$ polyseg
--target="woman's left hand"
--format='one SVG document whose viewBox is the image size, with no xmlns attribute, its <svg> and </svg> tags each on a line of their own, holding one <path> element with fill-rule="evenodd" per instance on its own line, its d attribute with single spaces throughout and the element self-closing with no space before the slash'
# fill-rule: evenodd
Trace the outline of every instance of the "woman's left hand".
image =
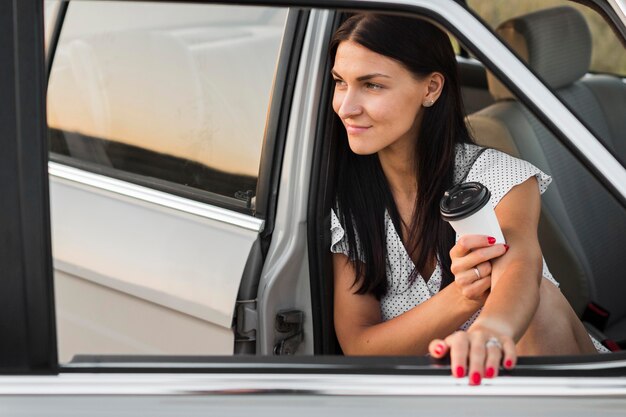
<svg viewBox="0 0 626 417">
<path fill-rule="evenodd" d="M 512 337 L 507 335 L 500 331 L 476 324 L 467 331 L 458 331 L 443 339 L 435 339 L 429 345 L 429 354 L 436 358 L 441 358 L 450 353 L 452 375 L 458 378 L 468 375 L 470 385 L 479 385 L 483 378 L 492 378 L 497 376 L 500 365 L 507 369 L 512 369 L 515 365 L 517 358 L 515 344 Z"/>
</svg>

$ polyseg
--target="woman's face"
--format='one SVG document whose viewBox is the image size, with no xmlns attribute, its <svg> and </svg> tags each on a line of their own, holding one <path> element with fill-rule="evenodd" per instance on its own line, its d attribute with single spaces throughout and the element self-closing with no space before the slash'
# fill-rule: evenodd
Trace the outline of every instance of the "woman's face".
<svg viewBox="0 0 626 417">
<path fill-rule="evenodd" d="M 336 83 L 333 99 L 333 107 L 345 126 L 351 150 L 356 154 L 363 155 L 373 154 L 391 147 L 401 150 L 414 146 L 422 117 L 423 103 L 429 99 L 432 88 L 430 77 L 419 80 L 399 62 L 370 50 L 353 41 L 345 41 L 339 44 L 332 73 Z"/>
</svg>

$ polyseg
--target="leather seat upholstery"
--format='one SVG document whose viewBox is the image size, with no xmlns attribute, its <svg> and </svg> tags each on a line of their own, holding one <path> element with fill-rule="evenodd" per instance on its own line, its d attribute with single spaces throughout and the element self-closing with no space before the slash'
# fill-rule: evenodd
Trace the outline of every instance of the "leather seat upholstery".
<svg viewBox="0 0 626 417">
<path fill-rule="evenodd" d="M 504 151 L 530 161 L 553 177 L 553 182 L 543 196 L 539 236 L 546 261 L 555 278 L 560 281 L 562 290 L 578 314 L 582 313 L 588 302 L 593 301 L 608 310 L 611 315 L 604 333 L 609 337 L 619 341 L 626 340 L 626 269 L 623 240 L 626 235 L 626 212 L 601 185 L 501 83 L 488 74 L 489 89 L 496 103 L 468 117 L 469 124 L 478 142 Z M 626 86 L 620 78 L 609 76 L 592 76 L 588 74 L 592 49 L 591 34 L 583 16 L 573 8 L 566 6 L 543 10 L 509 20 L 499 26 L 497 32 L 530 66 L 622 162 L 626 161 Z"/>
</svg>

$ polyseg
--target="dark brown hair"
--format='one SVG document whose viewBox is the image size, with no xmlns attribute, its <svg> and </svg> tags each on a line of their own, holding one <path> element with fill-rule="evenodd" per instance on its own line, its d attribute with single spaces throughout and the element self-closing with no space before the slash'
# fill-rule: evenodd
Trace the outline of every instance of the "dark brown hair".
<svg viewBox="0 0 626 417">
<path fill-rule="evenodd" d="M 415 268 L 409 282 L 414 283 L 418 272 L 423 271 L 437 256 L 443 267 L 442 289 L 454 279 L 451 272 L 449 251 L 454 242 L 454 233 L 449 224 L 441 220 L 439 213 L 439 201 L 445 190 L 452 186 L 456 144 L 473 143 L 464 121 L 464 111 L 458 81 L 456 58 L 449 38 L 443 31 L 425 20 L 380 14 L 358 14 L 347 19 L 335 33 L 330 44 L 330 52 L 333 63 L 339 44 L 350 39 L 372 51 L 396 60 L 419 79 L 435 72 L 441 73 L 445 79 L 441 95 L 432 107 L 425 108 L 416 144 L 414 160 L 416 165 L 417 180 L 416 217 L 413 221 L 407 240 L 402 234 L 399 214 L 377 155 L 360 156 L 353 153 L 349 148 L 345 130 L 340 129 L 338 149 L 338 177 L 335 196 L 338 215 L 347 235 L 349 255 L 357 273 L 355 284 L 360 281 L 357 293 L 372 293 L 379 299 L 387 292 L 385 210 L 389 213 L 397 231 L 406 243 L 408 252 L 415 255 Z M 357 235 L 360 244 L 357 250 Z"/>
</svg>

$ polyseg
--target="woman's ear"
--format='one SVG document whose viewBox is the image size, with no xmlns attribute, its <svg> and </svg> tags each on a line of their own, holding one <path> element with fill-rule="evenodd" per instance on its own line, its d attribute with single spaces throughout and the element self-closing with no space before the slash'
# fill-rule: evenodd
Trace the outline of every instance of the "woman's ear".
<svg viewBox="0 0 626 417">
<path fill-rule="evenodd" d="M 445 82 L 445 78 L 440 72 L 434 72 L 426 77 L 427 85 L 427 92 L 424 97 L 423 106 L 428 107 L 432 106 L 437 100 L 440 96 Z"/>
</svg>

